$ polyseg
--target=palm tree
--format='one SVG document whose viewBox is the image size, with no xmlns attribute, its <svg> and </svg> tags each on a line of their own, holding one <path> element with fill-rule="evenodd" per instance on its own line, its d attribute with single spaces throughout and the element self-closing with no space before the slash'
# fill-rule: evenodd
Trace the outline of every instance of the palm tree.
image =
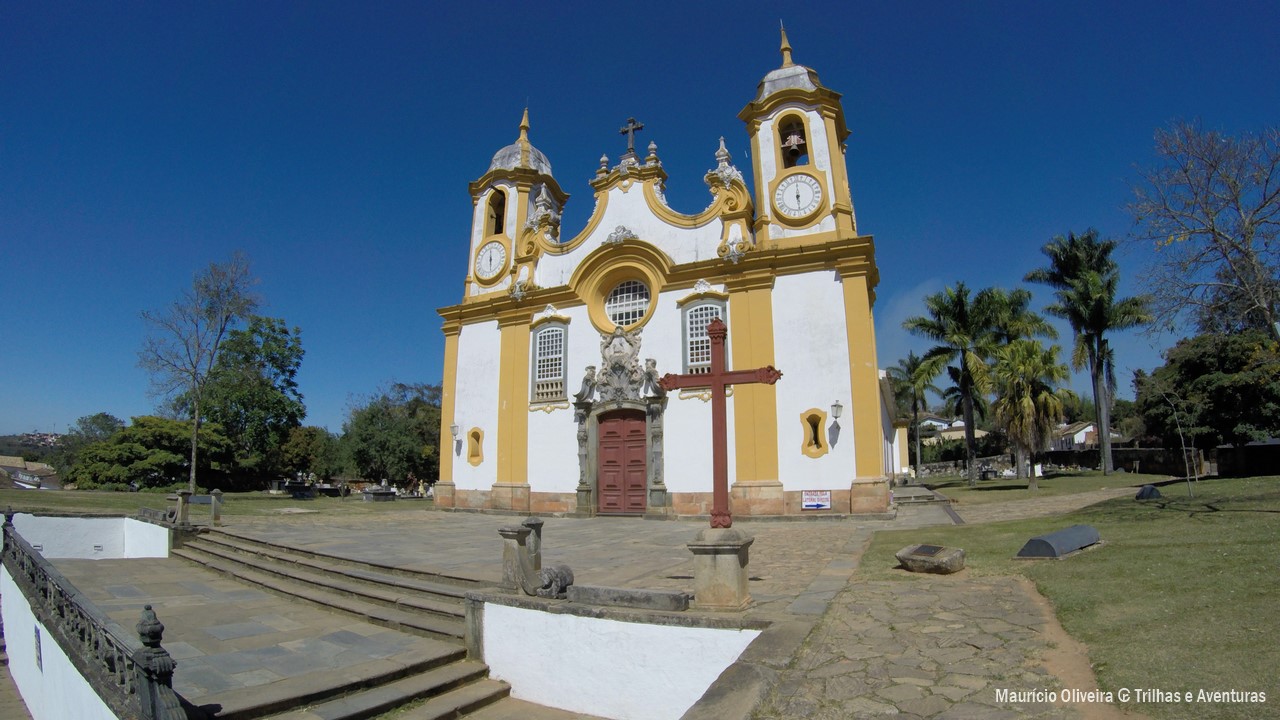
<svg viewBox="0 0 1280 720">
<path fill-rule="evenodd" d="M 1029 459 L 1038 451 L 1044 448 L 1054 427 L 1063 419 L 1063 394 L 1070 391 L 1056 389 L 1056 384 L 1069 377 L 1066 366 L 1058 362 L 1059 347 L 1055 345 L 1045 348 L 1039 341 L 1027 338 L 1014 340 L 997 351 L 992 372 L 997 398 L 994 404 L 996 418 L 1014 445 L 1017 462 L 1017 477 L 1022 478 Z M 1030 474 L 1028 488 L 1033 491 L 1039 488 L 1034 471 Z"/>
<path fill-rule="evenodd" d="M 1030 293 L 1024 290 L 1006 291 L 996 288 L 983 289 L 971 298 L 969 288 L 961 281 L 953 288 L 947 288 L 924 299 L 928 315 L 908 318 L 903 324 L 904 329 L 938 343 L 923 356 L 921 371 L 930 377 L 937 376 L 949 363 L 955 370 L 954 377 L 965 426 L 965 438 L 968 479 L 971 486 L 977 483 L 976 444 L 974 433 L 974 398 L 990 388 L 988 362 L 999 346 L 1013 339 L 1029 335 L 1052 335 L 1053 331 L 1042 318 L 1029 310 Z"/>
<path fill-rule="evenodd" d="M 927 407 L 925 391 L 941 392 L 932 382 L 933 377 L 922 373 L 923 359 L 911 351 L 906 359 L 899 359 L 897 366 L 888 369 L 887 374 L 900 389 L 910 393 L 910 409 L 913 415 L 912 431 L 914 435 L 915 449 L 915 464 L 913 470 L 918 483 L 920 476 L 921 452 L 920 423 L 920 411 Z"/>
<path fill-rule="evenodd" d="M 1101 465 L 1105 475 L 1113 469 L 1110 430 L 1110 417 L 1115 381 L 1114 355 L 1105 334 L 1129 329 L 1151 322 L 1147 296 L 1116 298 L 1119 276 L 1118 266 L 1111 256 L 1117 244 L 1114 240 L 1100 240 L 1096 230 L 1090 229 L 1080 235 L 1057 236 L 1041 249 L 1051 262 L 1048 267 L 1036 269 L 1026 275 L 1025 281 L 1047 284 L 1054 289 L 1055 302 L 1045 309 L 1049 314 L 1067 320 L 1073 330 L 1075 341 L 1072 356 L 1072 367 L 1077 370 L 1087 367 L 1090 375 L 1095 411 L 1095 419 L 1101 446 Z"/>
</svg>

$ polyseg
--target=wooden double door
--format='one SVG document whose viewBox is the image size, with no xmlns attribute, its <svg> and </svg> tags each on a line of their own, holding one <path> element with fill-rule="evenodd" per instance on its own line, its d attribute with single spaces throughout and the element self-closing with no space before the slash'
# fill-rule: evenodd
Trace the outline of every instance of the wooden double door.
<svg viewBox="0 0 1280 720">
<path fill-rule="evenodd" d="M 647 505 L 647 457 L 646 446 L 647 434 L 645 412 L 636 410 L 623 410 L 600 416 L 598 427 L 598 458 L 597 481 L 598 512 L 602 514 L 643 514 Z"/>
</svg>

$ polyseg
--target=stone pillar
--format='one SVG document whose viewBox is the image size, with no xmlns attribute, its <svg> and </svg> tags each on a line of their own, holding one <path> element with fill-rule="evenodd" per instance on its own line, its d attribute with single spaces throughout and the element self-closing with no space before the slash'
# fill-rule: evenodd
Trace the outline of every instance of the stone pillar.
<svg viewBox="0 0 1280 720">
<path fill-rule="evenodd" d="M 221 509 L 223 492 L 219 489 L 214 489 L 211 493 L 211 526 L 216 527 L 221 525 Z"/>
<path fill-rule="evenodd" d="M 589 430 L 588 425 L 590 414 L 591 402 L 574 402 L 575 411 L 574 416 L 577 427 L 576 436 L 578 447 L 578 458 L 580 475 L 578 485 L 576 489 L 577 499 L 577 514 L 585 516 L 591 516 L 595 514 L 595 506 L 593 496 L 592 487 L 588 479 L 592 472 L 590 465 Z"/>
<path fill-rule="evenodd" d="M 532 531 L 528 526 L 502 526 L 498 531 L 503 539 L 503 574 L 500 586 L 503 590 L 520 592 L 524 585 L 524 566 L 529 562 L 527 540 Z"/>
<path fill-rule="evenodd" d="M 890 506 L 890 494 L 889 479 L 884 477 L 856 478 L 852 483 L 850 490 L 850 514 L 880 514 L 889 512 Z"/>
<path fill-rule="evenodd" d="M 528 555 L 530 559 L 532 568 L 535 572 L 541 570 L 542 566 L 541 543 L 542 545 L 542 531 L 544 522 L 541 518 L 533 517 L 529 517 L 524 520 L 521 525 L 530 529 L 531 532 L 527 540 Z"/>
<path fill-rule="evenodd" d="M 189 499 L 192 494 L 190 490 L 183 489 L 176 492 L 177 498 L 175 520 L 175 524 L 179 526 L 185 526 L 189 525 Z"/>
<path fill-rule="evenodd" d="M 456 486 L 454 482 L 442 479 L 433 485 L 433 501 L 436 508 L 452 508 L 456 507 Z"/>
<path fill-rule="evenodd" d="M 176 664 L 169 653 L 160 646 L 164 629 L 150 605 L 146 605 L 135 628 L 143 645 L 133 656 L 137 676 L 138 694 L 141 707 L 141 717 L 145 720 L 185 720 L 187 716 L 176 693 L 172 689 L 172 679 Z"/>
<path fill-rule="evenodd" d="M 743 610 L 752 603 L 748 587 L 748 576 L 749 548 L 755 539 L 736 528 L 706 528 L 699 532 L 694 541 L 687 546 L 695 556 L 694 577 L 694 608 L 702 610 L 733 611 Z"/>
</svg>

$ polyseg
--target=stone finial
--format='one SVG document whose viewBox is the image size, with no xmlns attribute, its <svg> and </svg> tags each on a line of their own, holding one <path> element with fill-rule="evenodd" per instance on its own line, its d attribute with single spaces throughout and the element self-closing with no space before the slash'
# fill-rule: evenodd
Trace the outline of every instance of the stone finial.
<svg viewBox="0 0 1280 720">
<path fill-rule="evenodd" d="M 646 158 L 646 163 L 649 165 L 660 165 L 657 153 L 657 145 L 655 141 L 651 141 L 648 145 L 648 154 Z"/>
<path fill-rule="evenodd" d="M 609 159 L 606 153 L 601 155 L 600 162 L 600 166 L 597 171 L 597 176 L 602 176 L 606 175 L 609 171 L 608 167 Z"/>
<path fill-rule="evenodd" d="M 144 646 L 152 648 L 159 648 L 164 630 L 164 626 L 159 620 L 151 605 L 146 604 L 139 620 L 135 627 L 140 639 Z"/>
<path fill-rule="evenodd" d="M 731 161 L 731 156 L 725 145 L 725 139 L 722 135 L 719 140 L 719 147 L 715 154 L 718 167 L 728 167 Z"/>
<path fill-rule="evenodd" d="M 5 520 L 3 525 L 9 526 L 13 526 L 13 520 L 15 513 L 10 504 L 4 513 Z"/>
</svg>

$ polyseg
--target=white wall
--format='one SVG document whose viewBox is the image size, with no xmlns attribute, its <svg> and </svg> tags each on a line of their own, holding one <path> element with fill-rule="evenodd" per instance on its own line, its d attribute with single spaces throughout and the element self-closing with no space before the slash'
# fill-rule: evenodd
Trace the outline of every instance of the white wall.
<svg viewBox="0 0 1280 720">
<path fill-rule="evenodd" d="M 488 603 L 484 606 L 483 651 L 491 676 L 511 683 L 513 697 L 544 705 L 620 720 L 673 720 L 682 716 L 758 635 L 759 631 L 654 625 L 549 613 Z"/>
<path fill-rule="evenodd" d="M 33 546 L 39 546 L 41 555 L 49 559 L 112 559 L 169 557 L 170 534 L 167 528 L 129 518 L 44 517 L 22 513 L 14 516 L 15 529 Z"/>
<path fill-rule="evenodd" d="M 488 490 L 496 480 L 497 420 L 500 347 L 500 335 L 496 321 L 463 325 L 458 342 L 458 359 L 455 398 L 454 422 L 460 426 L 461 452 L 455 454 L 453 461 L 453 480 L 459 489 Z M 483 462 L 474 467 L 467 461 L 468 449 L 467 434 L 474 427 L 479 427 L 484 433 L 482 446 Z"/>
<path fill-rule="evenodd" d="M 117 717 L 79 673 L 48 630 L 36 620 L 25 598 L 6 568 L 0 567 L 0 594 L 5 600 L 0 604 L 9 659 L 8 668 L 33 720 L 113 720 Z M 41 667 L 36 666 L 35 637 L 36 628 L 40 633 Z"/>
<path fill-rule="evenodd" d="M 777 384 L 777 406 L 779 475 L 786 490 L 818 490 L 847 488 L 855 474 L 855 449 L 852 406 L 857 403 L 880 403 L 880 397 L 852 398 L 850 386 L 849 353 L 845 320 L 843 287 L 833 270 L 777 277 L 773 292 L 775 366 L 785 374 Z M 801 450 L 804 433 L 800 418 L 804 411 L 814 407 L 830 414 L 830 408 L 838 399 L 846 409 L 839 421 L 840 429 L 837 441 L 826 454 L 816 458 L 807 457 Z M 832 418 L 827 418 L 829 442 Z"/>
</svg>

